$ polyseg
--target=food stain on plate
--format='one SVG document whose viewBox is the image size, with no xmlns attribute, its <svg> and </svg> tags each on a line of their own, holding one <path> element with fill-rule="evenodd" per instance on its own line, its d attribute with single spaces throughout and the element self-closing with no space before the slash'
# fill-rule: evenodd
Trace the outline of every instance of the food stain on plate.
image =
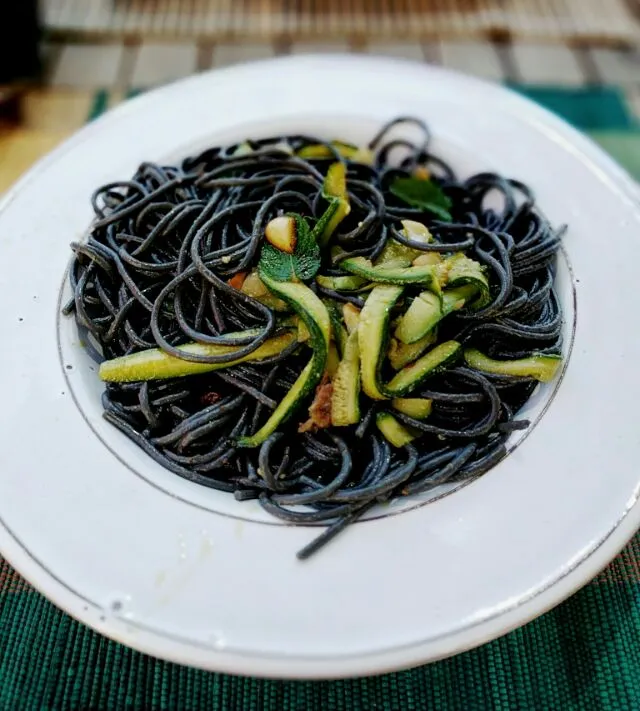
<svg viewBox="0 0 640 711">
<path fill-rule="evenodd" d="M 202 529 L 194 538 L 193 543 L 188 543 L 188 536 L 182 533 L 177 536 L 178 550 L 176 565 L 170 568 L 162 569 L 156 573 L 154 581 L 154 589 L 160 593 L 156 599 L 160 605 L 165 605 L 170 603 L 175 599 L 198 572 L 202 565 L 211 559 L 214 549 L 214 541 L 206 530 Z"/>
</svg>

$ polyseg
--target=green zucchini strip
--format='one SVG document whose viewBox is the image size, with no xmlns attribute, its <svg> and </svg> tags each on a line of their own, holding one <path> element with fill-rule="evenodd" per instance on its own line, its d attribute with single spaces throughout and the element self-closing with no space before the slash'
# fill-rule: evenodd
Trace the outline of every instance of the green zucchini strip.
<svg viewBox="0 0 640 711">
<path fill-rule="evenodd" d="M 411 392 L 426 379 L 448 367 L 457 360 L 461 353 L 461 345 L 457 341 L 451 340 L 436 346 L 416 361 L 402 369 L 394 376 L 386 387 L 387 392 L 396 397 L 401 397 Z"/>
<path fill-rule="evenodd" d="M 393 408 L 401 413 L 418 420 L 426 419 L 431 414 L 432 406 L 432 400 L 423 398 L 394 398 L 391 403 Z"/>
<path fill-rule="evenodd" d="M 479 371 L 494 374 L 527 377 L 531 377 L 541 382 L 548 382 L 554 379 L 562 362 L 561 356 L 540 354 L 533 354 L 529 357 L 515 360 L 495 360 L 488 357 L 476 349 L 466 349 L 464 353 L 464 358 L 467 364 L 472 368 Z"/>
<path fill-rule="evenodd" d="M 383 435 L 392 446 L 398 448 L 405 446 L 414 440 L 420 434 L 412 432 L 404 425 L 399 422 L 391 413 L 385 412 L 379 412 L 376 416 L 376 426 Z"/>
<path fill-rule="evenodd" d="M 305 284 L 274 280 L 261 270 L 260 277 L 266 286 L 278 297 L 287 302 L 303 321 L 309 331 L 313 355 L 291 388 L 262 427 L 253 435 L 240 438 L 237 443 L 239 447 L 255 447 L 261 444 L 283 423 L 294 413 L 302 402 L 315 388 L 323 376 L 327 362 L 331 330 L 330 318 L 327 308 L 319 298 Z"/>
<path fill-rule="evenodd" d="M 129 382 L 155 380 L 189 376 L 228 368 L 241 363 L 259 361 L 277 355 L 296 340 L 296 335 L 292 330 L 280 335 L 270 338 L 253 352 L 236 360 L 220 363 L 202 363 L 185 360 L 170 355 L 159 349 L 150 349 L 105 361 L 100 365 L 99 376 L 104 382 Z M 178 348 L 186 354 L 213 356 L 228 354 L 238 350 L 238 346 L 229 346 L 214 344 L 190 343 Z M 237 336 L 242 334 L 228 334 Z"/>
<path fill-rule="evenodd" d="M 358 335 L 357 330 L 348 335 L 343 357 L 332 380 L 333 388 L 331 406 L 331 423 L 336 426 L 345 426 L 358 423 L 360 419 L 359 397 L 361 384 L 360 369 L 360 355 Z"/>
<path fill-rule="evenodd" d="M 362 387 L 366 395 L 375 400 L 385 400 L 388 396 L 380 383 L 380 370 L 386 350 L 388 335 L 388 326 L 391 310 L 403 292 L 402 286 L 376 286 L 371 292 L 361 313 L 357 332 L 359 344 Z"/>
<path fill-rule="evenodd" d="M 385 284 L 423 284 L 427 286 L 432 284 L 437 285 L 437 274 L 435 265 L 409 266 L 403 260 L 396 263 L 391 262 L 375 265 L 363 257 L 347 258 L 341 262 L 341 267 L 351 273 L 373 282 Z"/>
</svg>

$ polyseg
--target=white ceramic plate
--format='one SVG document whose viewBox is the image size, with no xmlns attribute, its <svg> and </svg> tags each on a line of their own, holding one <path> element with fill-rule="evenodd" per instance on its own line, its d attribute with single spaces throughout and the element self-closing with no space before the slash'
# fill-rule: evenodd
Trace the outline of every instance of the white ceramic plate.
<svg viewBox="0 0 640 711">
<path fill-rule="evenodd" d="M 632 295 L 640 259 L 638 193 L 629 178 L 592 143 L 540 108 L 499 87 L 423 65 L 386 60 L 349 57 L 296 57 L 223 70 L 192 78 L 132 101 L 87 127 L 29 173 L 4 200 L 0 212 L 0 305 L 3 327 L 0 474 L 0 549 L 12 564 L 57 605 L 104 634 L 153 655 L 224 672 L 283 677 L 335 677 L 380 672 L 426 662 L 475 646 L 526 622 L 574 592 L 615 555 L 639 525 L 640 444 L 636 416 L 640 395 L 636 300 Z M 493 169 L 527 181 L 553 222 L 571 224 L 565 245 L 574 273 L 562 258 L 558 284 L 566 315 L 568 365 L 561 383 L 542 389 L 528 407 L 536 425 L 511 455 L 484 477 L 448 497 L 389 516 L 358 523 L 315 558 L 300 564 L 294 555 L 318 530 L 275 524 L 254 505 L 188 483 L 158 467 L 101 419 L 97 376 L 77 343 L 74 325 L 58 315 L 69 241 L 83 237 L 92 216 L 88 196 L 98 184 L 129 176 L 143 159 L 164 161 L 214 143 L 281 132 L 309 132 L 363 141 L 384 121 L 400 113 L 426 118 L 435 135 L 435 151 L 450 159 L 462 174 Z"/>
</svg>

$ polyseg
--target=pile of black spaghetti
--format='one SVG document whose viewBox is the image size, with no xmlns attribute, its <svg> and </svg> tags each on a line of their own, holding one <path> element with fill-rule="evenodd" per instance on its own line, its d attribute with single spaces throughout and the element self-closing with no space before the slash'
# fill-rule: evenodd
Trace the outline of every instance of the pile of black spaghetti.
<svg viewBox="0 0 640 711">
<path fill-rule="evenodd" d="M 194 483 L 232 494 L 238 501 L 255 500 L 275 517 L 297 524 L 327 524 L 321 535 L 297 555 L 306 558 L 378 503 L 476 478 L 505 456 L 505 442 L 514 430 L 528 426 L 516 415 L 541 380 L 551 380 L 560 361 L 562 314 L 554 289 L 555 261 L 563 230 L 553 228 L 537 208 L 532 191 L 522 182 L 488 172 L 460 180 L 449 165 L 431 153 L 428 127 L 415 118 L 400 118 L 386 125 L 365 148 L 301 135 L 281 136 L 210 149 L 175 166 L 143 163 L 132 178 L 100 187 L 91 198 L 96 217 L 86 240 L 74 244 L 70 280 L 74 298 L 65 306 L 97 361 L 129 366 L 135 353 L 146 376 L 104 378 L 104 417 L 164 467 Z M 432 309 L 439 314 L 428 329 L 423 314 Z M 185 364 L 185 371 L 162 368 L 177 361 Z"/>
</svg>

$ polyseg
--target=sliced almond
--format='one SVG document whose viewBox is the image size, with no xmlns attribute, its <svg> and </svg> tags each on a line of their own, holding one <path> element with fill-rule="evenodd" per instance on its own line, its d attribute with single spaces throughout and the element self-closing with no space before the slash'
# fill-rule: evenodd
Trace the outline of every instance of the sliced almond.
<svg viewBox="0 0 640 711">
<path fill-rule="evenodd" d="M 401 223 L 403 227 L 404 236 L 414 242 L 422 243 L 426 244 L 432 241 L 432 235 L 425 225 L 416 221 L 410 220 L 402 220 Z"/>
<path fill-rule="evenodd" d="M 266 239 L 276 248 L 286 253 L 291 254 L 294 252 L 296 244 L 296 225 L 295 218 L 290 216 L 281 216 L 273 219 L 266 225 L 265 232 Z"/>
<path fill-rule="evenodd" d="M 442 262 L 442 258 L 440 254 L 436 252 L 427 252 L 422 254 L 417 257 L 412 261 L 412 265 L 417 266 L 437 265 Z"/>
<path fill-rule="evenodd" d="M 241 287 L 241 291 L 254 298 L 258 298 L 269 293 L 268 290 L 255 271 L 251 271 L 245 278 Z"/>
</svg>

